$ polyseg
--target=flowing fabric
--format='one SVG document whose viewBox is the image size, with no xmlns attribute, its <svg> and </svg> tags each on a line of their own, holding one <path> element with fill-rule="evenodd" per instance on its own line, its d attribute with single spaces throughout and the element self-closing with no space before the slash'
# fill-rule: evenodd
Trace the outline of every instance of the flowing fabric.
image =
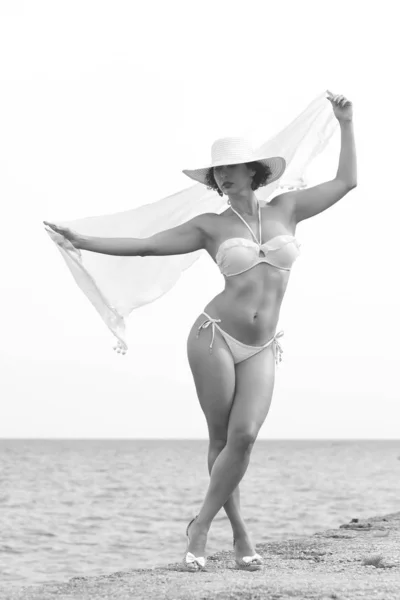
<svg viewBox="0 0 400 600">
<path fill-rule="evenodd" d="M 78 285 L 88 298 L 117 339 L 117 344 L 114 349 L 124 354 L 127 350 L 126 333 L 126 320 L 132 311 L 161 297 L 175 285 L 183 271 L 190 267 L 206 250 L 201 250 L 184 255 L 137 257 L 107 255 L 77 249 L 63 236 L 46 227 L 47 232 L 55 243 Z M 122 237 L 143 238 L 181 224 L 200 214 L 208 212 L 221 213 L 227 206 L 226 197 L 222 197 L 199 183 L 153 203 L 148 204 L 123 212 L 68 221 L 52 221 L 57 225 L 70 228 L 82 235 L 101 237 Z M 256 191 L 259 200 L 266 201 L 278 190 L 300 189 L 307 187 L 304 177 L 307 168 L 316 156 L 324 150 L 338 125 L 325 91 L 315 99 L 306 109 L 285 128 L 272 138 L 264 142 L 257 150 L 268 156 L 283 156 L 287 163 L 286 171 L 280 179 Z"/>
</svg>

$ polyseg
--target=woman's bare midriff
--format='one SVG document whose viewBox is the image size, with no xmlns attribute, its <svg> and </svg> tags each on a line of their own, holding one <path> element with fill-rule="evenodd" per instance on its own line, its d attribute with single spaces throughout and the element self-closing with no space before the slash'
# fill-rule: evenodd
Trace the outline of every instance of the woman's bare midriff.
<svg viewBox="0 0 400 600">
<path fill-rule="evenodd" d="M 226 279 L 226 285 L 224 291 L 211 300 L 204 309 L 211 317 L 221 319 L 220 327 L 228 333 L 243 343 L 251 345 L 262 345 L 271 339 L 276 331 L 282 302 L 288 282 L 290 272 L 281 270 L 271 265 L 262 263 L 243 273 Z"/>
<path fill-rule="evenodd" d="M 225 277 L 225 289 L 208 303 L 204 309 L 211 317 L 221 319 L 220 327 L 238 340 L 248 345 L 262 345 L 271 339 L 276 332 L 283 298 L 289 281 L 290 271 L 280 269 L 267 263 L 260 263 L 248 271 L 229 277 Z M 277 208 L 270 206 L 263 210 L 263 222 L 264 234 L 268 240 L 279 233 L 290 233 L 294 235 L 295 227 Z M 223 238 L 243 235 L 243 226 L 230 216 L 224 219 L 223 228 L 220 220 L 217 224 L 217 235 L 214 228 L 214 242 L 209 251 L 212 256 L 221 242 L 221 230 L 224 229 Z M 271 219 L 271 230 L 266 232 L 264 223 L 268 224 Z M 211 226 L 215 227 L 215 220 Z M 220 219 L 225 215 L 219 215 Z"/>
</svg>

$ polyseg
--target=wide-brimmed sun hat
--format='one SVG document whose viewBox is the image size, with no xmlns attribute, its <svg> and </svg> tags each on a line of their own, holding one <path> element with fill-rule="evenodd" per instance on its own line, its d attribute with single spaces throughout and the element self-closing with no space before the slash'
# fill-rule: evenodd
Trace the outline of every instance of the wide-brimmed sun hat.
<svg viewBox="0 0 400 600">
<path fill-rule="evenodd" d="M 239 137 L 225 137 L 217 140 L 212 144 L 211 153 L 211 163 L 207 166 L 195 169 L 186 169 L 182 171 L 187 176 L 203 184 L 206 184 L 206 175 L 210 168 L 218 166 L 229 165 L 253 162 L 259 162 L 269 167 L 271 171 L 271 175 L 268 179 L 267 184 L 279 179 L 283 174 L 286 168 L 286 160 L 282 157 L 266 157 L 264 153 L 255 153 L 249 142 L 245 138 Z"/>
</svg>

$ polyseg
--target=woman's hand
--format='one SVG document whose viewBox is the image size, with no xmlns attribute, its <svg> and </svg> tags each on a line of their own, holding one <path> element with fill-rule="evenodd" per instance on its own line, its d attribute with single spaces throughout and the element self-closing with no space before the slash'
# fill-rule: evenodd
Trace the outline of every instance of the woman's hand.
<svg viewBox="0 0 400 600">
<path fill-rule="evenodd" d="M 345 96 L 341 95 L 335 95 L 327 89 L 328 96 L 327 99 L 331 102 L 334 114 L 339 121 L 351 121 L 353 117 L 353 106 L 352 102 L 348 100 Z"/>
<path fill-rule="evenodd" d="M 79 243 L 80 237 L 78 233 L 72 230 L 65 227 L 58 226 L 54 224 L 49 222 L 43 221 L 44 224 L 55 232 L 61 235 L 70 241 L 75 248 L 79 249 Z"/>
</svg>

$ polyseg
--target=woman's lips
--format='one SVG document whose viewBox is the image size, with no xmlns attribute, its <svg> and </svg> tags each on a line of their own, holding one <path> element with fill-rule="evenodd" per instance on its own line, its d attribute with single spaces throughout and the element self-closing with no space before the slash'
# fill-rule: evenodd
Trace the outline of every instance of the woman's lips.
<svg viewBox="0 0 400 600">
<path fill-rule="evenodd" d="M 230 182 L 224 182 L 222 185 L 222 187 L 228 187 L 232 185 L 232 183 Z"/>
</svg>

